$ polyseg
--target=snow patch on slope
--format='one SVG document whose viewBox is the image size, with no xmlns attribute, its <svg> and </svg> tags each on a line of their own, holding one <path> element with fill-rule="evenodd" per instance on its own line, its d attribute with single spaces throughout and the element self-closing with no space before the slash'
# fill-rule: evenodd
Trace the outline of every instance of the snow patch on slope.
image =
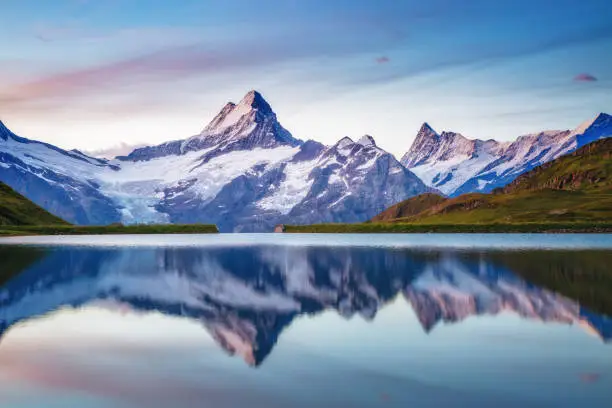
<svg viewBox="0 0 612 408">
<path fill-rule="evenodd" d="M 469 158 L 462 156 L 456 156 L 449 160 L 437 162 L 436 161 L 417 166 L 409 169 L 415 174 L 426 184 L 436 188 L 445 194 L 450 194 L 485 168 L 497 158 L 489 154 L 481 154 L 481 155 Z"/>
<path fill-rule="evenodd" d="M 318 158 L 314 160 L 294 163 L 294 162 L 287 163 L 284 169 L 285 178 L 278 187 L 272 189 L 272 193 L 260 200 L 257 204 L 260 208 L 267 210 L 277 211 L 283 215 L 287 214 L 306 197 L 314 181 L 310 176 L 311 171 L 314 169 L 318 162 Z"/>
</svg>

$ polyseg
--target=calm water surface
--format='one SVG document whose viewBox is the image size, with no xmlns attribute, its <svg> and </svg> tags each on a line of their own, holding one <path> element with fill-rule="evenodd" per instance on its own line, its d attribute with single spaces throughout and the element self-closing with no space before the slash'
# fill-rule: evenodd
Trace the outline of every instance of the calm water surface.
<svg viewBox="0 0 612 408">
<path fill-rule="evenodd" d="M 612 235 L 427 234 L 397 235 L 227 235 L 199 236 L 32 237 L 0 239 L 0 407 L 9 407 L 407 407 L 612 407 L 612 285 Z"/>
</svg>

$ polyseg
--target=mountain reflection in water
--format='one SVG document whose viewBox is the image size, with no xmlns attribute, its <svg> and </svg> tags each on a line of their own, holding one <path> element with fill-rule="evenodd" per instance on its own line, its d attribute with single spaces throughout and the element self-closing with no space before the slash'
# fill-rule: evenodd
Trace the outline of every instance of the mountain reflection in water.
<svg viewBox="0 0 612 408">
<path fill-rule="evenodd" d="M 226 248 L 26 248 L 1 248 L 4 284 L 0 288 L 0 336 L 13 325 L 67 306 L 77 308 L 103 299 L 105 305 L 117 304 L 139 312 L 157 311 L 165 315 L 187 317 L 200 323 L 227 353 L 240 355 L 250 365 L 259 366 L 271 352 L 283 330 L 298 316 L 332 310 L 346 318 L 358 315 L 367 320 L 375 319 L 377 312 L 396 297 L 401 296 L 412 306 L 423 329 L 429 333 L 439 322 L 454 323 L 475 315 L 494 315 L 508 311 L 526 319 L 581 325 L 594 332 L 604 341 L 612 339 L 612 319 L 587 310 L 576 301 L 530 283 L 518 276 L 524 273 L 517 258 L 531 266 L 537 261 L 537 267 L 550 275 L 567 272 L 567 263 L 559 261 L 558 254 L 545 251 L 488 251 L 420 250 L 343 247 L 262 247 Z M 599 255 L 596 251 L 587 255 L 591 260 Z"/>
</svg>

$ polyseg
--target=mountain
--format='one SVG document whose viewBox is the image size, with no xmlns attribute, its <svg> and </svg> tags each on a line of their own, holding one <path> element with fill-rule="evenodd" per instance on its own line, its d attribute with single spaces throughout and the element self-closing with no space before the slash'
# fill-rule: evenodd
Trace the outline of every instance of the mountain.
<svg viewBox="0 0 612 408">
<path fill-rule="evenodd" d="M 424 181 L 428 185 L 437 189 L 447 195 L 454 196 L 472 192 L 490 192 L 511 182 L 518 176 L 533 168 L 577 149 L 598 139 L 612 136 L 612 116 L 602 113 L 593 119 L 582 124 L 574 130 L 552 130 L 521 136 L 513 142 L 498 142 L 494 140 L 473 140 L 453 132 L 443 132 L 439 134 L 426 123 L 421 128 L 409 151 L 402 157 L 401 162 Z"/>
<path fill-rule="evenodd" d="M 38 225 L 67 224 L 63 220 L 51 214 L 16 192 L 4 183 L 0 182 L 0 226 L 5 225 Z"/>
<path fill-rule="evenodd" d="M 330 309 L 347 319 L 357 315 L 366 320 L 374 320 L 381 309 L 401 295 L 413 309 L 424 331 L 428 332 L 441 323 L 458 323 L 470 316 L 492 315 L 512 313 L 526 319 L 564 324 L 579 324 L 606 341 L 612 340 L 612 319 L 587 309 L 578 302 L 531 284 L 515 275 L 505 259 L 498 259 L 495 252 L 439 252 L 383 248 L 262 246 L 258 247 L 174 248 L 55 248 L 40 257 L 40 248 L 28 248 L 39 257 L 32 263 L 22 263 L 23 253 L 18 258 L 24 269 L 0 288 L 0 336 L 16 324 L 68 307 L 77 308 L 90 305 L 140 313 L 154 312 L 190 319 L 202 326 L 226 353 L 240 355 L 249 365 L 258 366 L 269 356 L 284 331 L 298 316 L 315 315 Z M 537 256 L 539 268 L 567 274 L 568 269 L 545 251 L 524 252 L 526 258 Z M 591 267 L 589 262 L 579 262 L 584 273 Z"/>
<path fill-rule="evenodd" d="M 66 151 L 50 145 L 18 137 L 2 126 L 0 144 L 0 179 L 39 205 L 75 224 L 142 223 L 214 223 L 223 231 L 271 231 L 277 223 L 349 222 L 365 221 L 392 204 L 417 194 L 431 191 L 421 180 L 403 166 L 390 154 L 379 148 L 371 136 L 364 136 L 356 142 L 346 137 L 331 147 L 311 140 L 304 142 L 294 138 L 278 121 L 276 115 L 260 93 L 251 90 L 238 104 L 228 103 L 200 133 L 189 138 L 136 149 L 129 154 L 112 160 L 95 159 L 77 151 Z"/>
<path fill-rule="evenodd" d="M 108 197 L 100 191 L 100 186 L 97 175 L 103 171 L 115 172 L 118 168 L 104 160 L 91 158 L 78 151 L 67 151 L 46 143 L 34 141 L 17 136 L 0 121 L 0 180 L 33 202 L 60 218 L 76 224 L 106 224 L 120 221 L 121 217 L 116 204 Z"/>
<path fill-rule="evenodd" d="M 476 193 L 465 194 L 454 198 L 432 197 L 432 195 L 418 196 L 397 204 L 373 219 L 379 222 L 388 221 L 429 224 L 526 223 L 585 222 L 590 223 L 609 222 L 612 218 L 612 138 L 605 138 L 586 145 L 571 153 L 539 166 L 521 175 L 508 185 L 488 194 Z"/>
<path fill-rule="evenodd" d="M 276 115 L 271 107 L 259 92 L 252 90 L 246 94 L 238 104 L 231 102 L 227 103 L 224 107 L 204 129 L 201 133 L 185 140 L 179 140 L 162 144 L 163 145 L 138 148 L 128 155 L 119 159 L 123 161 L 146 161 L 157 158 L 175 155 L 184 155 L 190 152 L 201 152 L 203 161 L 208 161 L 217 156 L 234 151 L 242 150 L 263 149 L 271 149 L 283 146 L 296 147 L 303 143 L 295 138 L 278 122 Z"/>
</svg>

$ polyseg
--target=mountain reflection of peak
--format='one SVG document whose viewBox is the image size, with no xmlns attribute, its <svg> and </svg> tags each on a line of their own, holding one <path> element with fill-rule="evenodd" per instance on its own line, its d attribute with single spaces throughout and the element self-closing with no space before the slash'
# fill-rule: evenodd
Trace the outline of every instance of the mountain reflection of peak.
<svg viewBox="0 0 612 408">
<path fill-rule="evenodd" d="M 116 302 L 138 311 L 155 311 L 168 315 L 189 317 L 200 322 L 224 350 L 231 354 L 238 354 L 250 365 L 257 366 L 269 355 L 283 330 L 300 314 L 313 314 L 330 308 L 347 318 L 357 314 L 367 320 L 373 319 L 383 306 L 400 294 L 411 304 L 425 331 L 429 331 L 440 322 L 458 322 L 470 316 L 511 311 L 524 318 L 585 325 L 605 340 L 612 338 L 612 319 L 583 310 L 577 302 L 527 283 L 515 275 L 489 252 L 473 253 L 446 251 L 423 251 L 377 248 L 243 247 L 239 248 L 136 248 L 114 249 L 70 248 L 49 250 L 0 288 L 0 327 L 6 330 L 17 322 L 45 314 L 64 306 L 78 307 L 95 301 Z"/>
</svg>

